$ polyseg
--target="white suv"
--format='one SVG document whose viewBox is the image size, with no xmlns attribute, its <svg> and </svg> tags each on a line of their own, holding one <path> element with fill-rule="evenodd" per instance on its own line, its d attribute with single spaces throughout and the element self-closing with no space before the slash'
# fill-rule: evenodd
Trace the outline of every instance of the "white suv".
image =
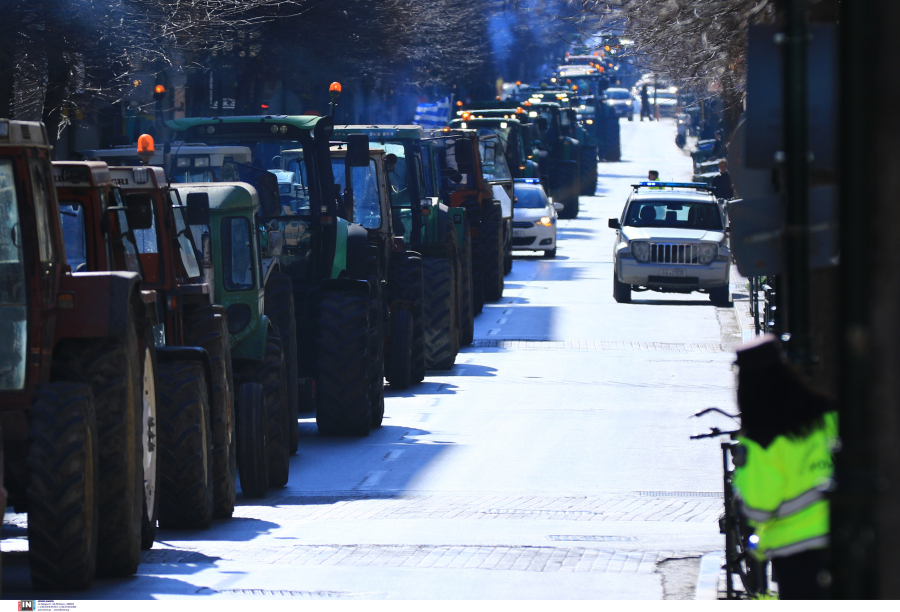
<svg viewBox="0 0 900 612">
<path fill-rule="evenodd" d="M 621 303 L 630 303 L 632 290 L 685 293 L 694 291 L 707 292 L 714 305 L 729 306 L 730 251 L 727 245 L 724 209 L 704 185 L 692 183 L 671 183 L 645 182 L 635 186 L 625 205 L 621 219 L 609 219 L 609 227 L 617 230 L 614 252 L 614 298 Z"/>
</svg>

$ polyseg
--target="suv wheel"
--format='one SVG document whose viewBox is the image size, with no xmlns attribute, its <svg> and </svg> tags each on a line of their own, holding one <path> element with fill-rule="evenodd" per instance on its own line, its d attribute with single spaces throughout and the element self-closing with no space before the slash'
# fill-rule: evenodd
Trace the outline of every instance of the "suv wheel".
<svg viewBox="0 0 900 612">
<path fill-rule="evenodd" d="M 631 286 L 627 284 L 619 282 L 614 271 L 614 290 L 613 295 L 617 303 L 631 303 Z"/>
</svg>

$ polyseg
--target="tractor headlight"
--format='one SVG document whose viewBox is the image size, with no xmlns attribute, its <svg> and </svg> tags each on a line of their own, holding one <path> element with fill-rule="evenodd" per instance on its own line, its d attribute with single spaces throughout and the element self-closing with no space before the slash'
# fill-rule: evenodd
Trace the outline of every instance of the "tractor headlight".
<svg viewBox="0 0 900 612">
<path fill-rule="evenodd" d="M 651 248 L 649 243 L 637 241 L 639 242 L 630 242 L 630 248 L 632 253 L 637 261 L 641 263 L 648 263 L 651 255 Z"/>
<path fill-rule="evenodd" d="M 713 243 L 701 243 L 699 249 L 699 263 L 702 265 L 708 265 L 718 256 L 718 245 Z"/>
</svg>

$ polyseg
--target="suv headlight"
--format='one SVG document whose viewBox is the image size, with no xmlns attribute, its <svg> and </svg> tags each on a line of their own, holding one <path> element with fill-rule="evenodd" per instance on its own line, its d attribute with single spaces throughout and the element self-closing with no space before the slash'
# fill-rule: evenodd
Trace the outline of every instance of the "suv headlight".
<svg viewBox="0 0 900 612">
<path fill-rule="evenodd" d="M 699 263 L 702 265 L 708 265 L 718 256 L 718 245 L 711 243 L 701 243 L 699 247 Z"/>
<path fill-rule="evenodd" d="M 632 253 L 637 261 L 641 263 L 648 263 L 650 259 L 651 251 L 650 243 L 645 242 L 630 242 L 630 248 Z"/>
</svg>

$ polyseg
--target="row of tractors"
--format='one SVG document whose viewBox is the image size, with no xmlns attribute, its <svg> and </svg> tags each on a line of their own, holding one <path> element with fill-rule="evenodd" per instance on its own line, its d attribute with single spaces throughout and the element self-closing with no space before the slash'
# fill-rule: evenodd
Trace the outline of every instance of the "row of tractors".
<svg viewBox="0 0 900 612">
<path fill-rule="evenodd" d="M 177 136 L 159 150 L 147 135 L 134 146 L 85 152 L 86 161 L 54 162 L 42 124 L 0 119 L 0 425 L 2 432 L 0 502 L 28 514 L 28 556 L 33 584 L 37 589 L 84 589 L 98 576 L 131 576 L 160 528 L 204 528 L 233 514 L 238 487 L 245 497 L 260 497 L 289 481 L 290 458 L 301 444 L 298 417 L 314 415 L 321 434 L 366 435 L 384 419 L 384 382 L 400 390 L 424 379 L 428 371 L 451 369 L 461 347 L 474 342 L 474 318 L 488 301 L 500 300 L 512 261 L 513 179 L 500 138 L 468 129 L 425 130 L 416 126 L 334 126 L 330 116 L 264 116 L 173 120 L 167 125 Z"/>
</svg>

